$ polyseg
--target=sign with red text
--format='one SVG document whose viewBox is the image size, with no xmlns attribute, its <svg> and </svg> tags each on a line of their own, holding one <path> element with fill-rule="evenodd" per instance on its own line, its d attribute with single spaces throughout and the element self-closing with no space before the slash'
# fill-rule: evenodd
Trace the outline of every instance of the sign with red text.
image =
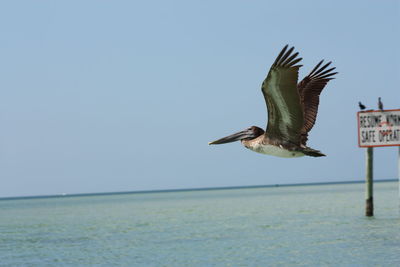
<svg viewBox="0 0 400 267">
<path fill-rule="evenodd" d="M 378 110 L 361 111 L 357 113 L 358 125 L 358 139 L 359 147 L 368 147 L 391 146 L 400 146 L 400 109 L 395 110 L 390 110 L 376 111 Z"/>
</svg>

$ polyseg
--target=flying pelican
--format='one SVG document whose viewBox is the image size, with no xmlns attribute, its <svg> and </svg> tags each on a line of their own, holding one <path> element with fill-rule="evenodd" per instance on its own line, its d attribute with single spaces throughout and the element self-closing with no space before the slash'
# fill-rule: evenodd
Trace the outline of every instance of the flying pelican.
<svg viewBox="0 0 400 267">
<path fill-rule="evenodd" d="M 244 130 L 209 143 L 210 144 L 220 144 L 232 142 L 240 140 L 245 147 L 256 152 L 281 157 L 289 158 L 305 156 L 305 155 L 315 157 L 326 156 L 319 151 L 306 146 L 308 138 L 308 133 L 314 126 L 317 114 L 319 102 L 319 96 L 322 90 L 337 72 L 331 72 L 336 68 L 325 69 L 332 63 L 329 62 L 321 67 L 323 60 L 318 63 L 314 68 L 301 82 L 297 84 L 298 78 L 298 70 L 303 65 L 298 65 L 302 58 L 297 58 L 298 52 L 292 54 L 294 47 L 291 47 L 288 51 L 288 45 L 286 45 L 279 54 L 275 61 L 272 65 L 266 78 L 262 84 L 262 90 L 266 103 L 268 111 L 268 122 L 266 131 L 256 126 L 252 126 Z"/>
<path fill-rule="evenodd" d="M 365 110 L 366 108 L 367 107 L 360 102 L 358 102 L 358 103 L 360 110 Z"/>
<path fill-rule="evenodd" d="M 381 100 L 381 97 L 378 97 L 378 106 L 379 110 L 383 111 L 383 104 Z"/>
</svg>

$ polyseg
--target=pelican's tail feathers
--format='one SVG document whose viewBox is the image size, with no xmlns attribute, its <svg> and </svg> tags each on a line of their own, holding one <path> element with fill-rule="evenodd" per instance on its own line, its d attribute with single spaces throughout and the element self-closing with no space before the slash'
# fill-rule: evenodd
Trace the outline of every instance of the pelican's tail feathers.
<svg viewBox="0 0 400 267">
<path fill-rule="evenodd" d="M 317 150 L 307 147 L 305 147 L 302 151 L 305 155 L 315 157 L 321 157 L 326 156 L 326 155 Z"/>
</svg>

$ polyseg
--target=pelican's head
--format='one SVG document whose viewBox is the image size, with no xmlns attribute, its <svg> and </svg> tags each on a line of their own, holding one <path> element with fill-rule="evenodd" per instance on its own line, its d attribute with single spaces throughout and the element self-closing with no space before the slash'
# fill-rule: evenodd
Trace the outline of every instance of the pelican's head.
<svg viewBox="0 0 400 267">
<path fill-rule="evenodd" d="M 209 145 L 218 144 L 222 144 L 241 140 L 250 140 L 255 138 L 263 134 L 264 134 L 264 130 L 256 126 L 252 126 L 244 130 L 222 138 L 212 142 L 209 142 Z"/>
</svg>

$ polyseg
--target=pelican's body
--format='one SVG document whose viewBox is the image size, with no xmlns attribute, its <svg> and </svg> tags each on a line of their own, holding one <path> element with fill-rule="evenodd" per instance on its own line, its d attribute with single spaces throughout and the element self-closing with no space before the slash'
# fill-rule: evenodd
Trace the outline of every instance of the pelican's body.
<svg viewBox="0 0 400 267">
<path fill-rule="evenodd" d="M 260 136 L 256 138 L 251 140 L 242 140 L 241 143 L 247 148 L 255 152 L 279 157 L 288 158 L 301 157 L 306 155 L 300 150 L 296 148 L 298 147 L 288 145 L 284 146 L 282 143 L 276 142 L 277 143 L 269 142 L 265 142 L 265 140 L 264 136 Z"/>
<path fill-rule="evenodd" d="M 326 156 L 319 151 L 306 146 L 308 138 L 308 133 L 314 126 L 317 114 L 319 101 L 319 96 L 322 90 L 328 82 L 338 72 L 331 72 L 336 68 L 325 69 L 332 63 L 330 62 L 322 66 L 321 65 L 323 61 L 319 62 L 310 73 L 298 84 L 298 71 L 301 66 L 296 64 L 302 60 L 297 57 L 298 53 L 292 54 L 294 47 L 287 50 L 288 46 L 286 45 L 276 59 L 262 85 L 262 90 L 266 103 L 268 111 L 268 124 L 265 131 L 259 127 L 253 126 L 242 131 L 209 143 L 210 144 L 221 144 L 240 140 L 245 147 L 253 151 L 264 154 L 287 158 L 301 157 L 306 155 L 315 157 Z"/>
</svg>

